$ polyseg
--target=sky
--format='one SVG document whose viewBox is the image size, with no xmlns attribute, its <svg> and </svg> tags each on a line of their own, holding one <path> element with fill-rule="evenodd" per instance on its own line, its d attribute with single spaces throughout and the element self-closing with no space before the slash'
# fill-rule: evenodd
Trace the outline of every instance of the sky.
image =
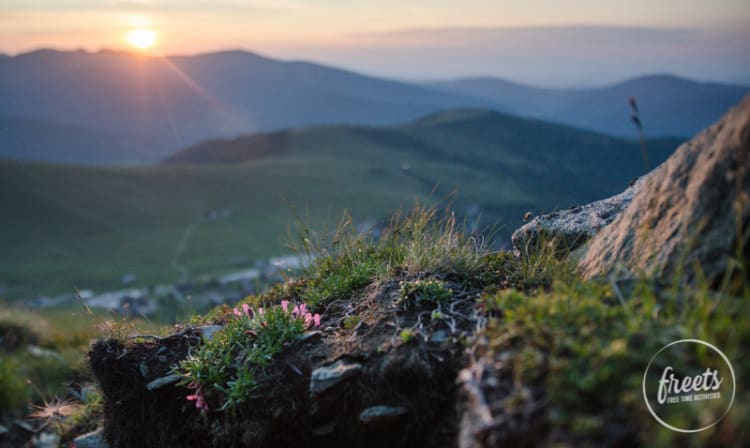
<svg viewBox="0 0 750 448">
<path fill-rule="evenodd" d="M 431 80 L 473 76 L 495 76 L 537 85 L 556 86 L 580 86 L 601 85 L 648 73 L 670 73 L 697 79 L 750 84 L 750 0 L 389 0 L 53 0 L 0 0 L 0 52 L 12 55 L 40 48 L 77 49 L 130 49 L 124 35 L 136 28 L 148 28 L 157 32 L 157 44 L 147 52 L 158 54 L 191 54 L 227 49 L 243 49 L 282 59 L 309 60 L 391 78 L 414 80 Z"/>
</svg>

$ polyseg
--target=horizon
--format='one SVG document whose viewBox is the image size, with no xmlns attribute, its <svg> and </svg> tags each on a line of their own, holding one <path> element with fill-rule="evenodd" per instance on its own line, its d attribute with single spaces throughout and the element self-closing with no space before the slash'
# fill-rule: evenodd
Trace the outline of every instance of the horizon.
<svg viewBox="0 0 750 448">
<path fill-rule="evenodd" d="M 494 77 L 544 87 L 578 87 L 607 84 L 647 74 L 666 73 L 691 79 L 732 84 L 750 84 L 750 61 L 746 56 L 750 43 L 750 9 L 740 0 L 713 2 L 703 0 L 667 1 L 654 5 L 645 0 L 633 0 L 625 4 L 605 5 L 589 0 L 573 0 L 562 5 L 539 0 L 518 4 L 508 1 L 473 0 L 469 3 L 415 1 L 406 6 L 390 0 L 376 4 L 351 4 L 337 0 L 314 3 L 304 0 L 225 0 L 220 2 L 155 0 L 97 2 L 92 0 L 74 0 L 61 5 L 50 0 L 10 0 L 0 7 L 0 52 L 15 55 L 43 48 L 96 51 L 103 49 L 130 50 L 159 55 L 192 55 L 234 49 L 249 51 L 275 59 L 312 61 L 374 76 L 409 81 L 426 81 L 473 77 Z M 147 32 L 149 42 L 133 42 L 133 31 Z"/>
<path fill-rule="evenodd" d="M 154 59 L 185 58 L 199 57 L 208 55 L 226 53 L 242 53 L 280 63 L 308 63 L 353 73 L 358 75 L 406 83 L 421 83 L 472 80 L 494 80 L 516 84 L 520 86 L 540 89 L 561 90 L 569 89 L 574 90 L 579 89 L 583 90 L 605 88 L 632 81 L 649 78 L 668 77 L 704 84 L 719 84 L 743 87 L 750 87 L 750 76 L 746 79 L 728 80 L 709 78 L 702 78 L 666 71 L 643 72 L 624 77 L 610 79 L 588 84 L 562 85 L 535 83 L 513 78 L 479 73 L 462 76 L 438 78 L 403 78 L 385 75 L 381 75 L 343 66 L 336 65 L 312 59 L 288 58 L 278 57 L 247 48 L 231 47 L 220 49 L 193 52 L 162 54 L 151 53 L 125 48 L 109 48 L 105 47 L 96 49 L 76 48 L 58 48 L 47 46 L 27 50 L 15 53 L 6 53 L 0 52 L 0 57 L 12 58 L 23 57 L 31 54 L 43 52 L 74 53 L 83 53 L 93 55 L 101 53 L 117 53 Z"/>
</svg>

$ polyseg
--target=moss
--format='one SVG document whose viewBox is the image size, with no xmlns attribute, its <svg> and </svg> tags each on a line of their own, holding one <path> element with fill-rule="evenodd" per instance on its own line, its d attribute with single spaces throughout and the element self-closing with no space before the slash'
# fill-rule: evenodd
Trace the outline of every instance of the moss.
<svg viewBox="0 0 750 448">
<path fill-rule="evenodd" d="M 20 364 L 14 359 L 3 356 L 4 360 L 0 364 L 0 417 L 4 417 L 18 409 L 26 403 L 30 395 L 29 387 L 20 374 Z"/>
<path fill-rule="evenodd" d="M 738 379 L 750 374 L 750 362 L 741 354 L 750 337 L 750 297 L 728 297 L 703 289 L 655 290 L 650 283 L 644 282 L 634 287 L 632 296 L 619 299 L 611 284 L 562 278 L 553 279 L 548 291 L 537 291 L 529 294 L 516 290 L 505 290 L 485 295 L 482 304 L 491 317 L 484 332 L 488 342 L 487 351 L 490 357 L 510 356 L 515 384 L 542 387 L 547 397 L 547 416 L 554 439 L 575 445 L 581 443 L 609 444 L 632 437 L 647 446 L 668 446 L 681 439 L 679 434 L 664 429 L 654 420 L 643 405 L 640 389 L 644 369 L 653 354 L 666 344 L 683 338 L 697 338 L 717 343 L 735 364 Z M 730 413 L 722 423 L 725 428 L 740 428 L 739 422 L 750 418 L 750 412 L 745 411 Z M 700 446 L 714 436 L 716 432 L 708 431 L 692 438 L 688 446 Z M 737 396 L 737 402 L 750 399 L 749 392 Z"/>
</svg>

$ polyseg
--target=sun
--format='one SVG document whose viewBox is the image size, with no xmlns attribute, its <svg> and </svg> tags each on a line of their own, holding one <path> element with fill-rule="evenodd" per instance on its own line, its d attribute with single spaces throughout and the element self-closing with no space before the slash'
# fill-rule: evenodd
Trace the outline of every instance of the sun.
<svg viewBox="0 0 750 448">
<path fill-rule="evenodd" d="M 139 28 L 131 31 L 126 34 L 126 39 L 130 45 L 139 49 L 147 49 L 152 47 L 156 43 L 156 39 L 157 35 L 155 31 L 150 29 Z"/>
</svg>

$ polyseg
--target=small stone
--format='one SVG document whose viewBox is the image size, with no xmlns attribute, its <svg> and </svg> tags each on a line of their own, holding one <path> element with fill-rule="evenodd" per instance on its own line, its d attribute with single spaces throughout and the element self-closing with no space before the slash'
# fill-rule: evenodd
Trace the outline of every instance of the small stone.
<svg viewBox="0 0 750 448">
<path fill-rule="evenodd" d="M 361 423 L 369 425 L 376 424 L 390 423 L 403 417 L 409 413 L 408 408 L 400 406 L 389 406 L 379 405 L 370 407 L 361 412 L 359 416 L 359 419 Z"/>
<path fill-rule="evenodd" d="M 84 434 L 74 439 L 73 443 L 74 447 L 79 448 L 108 448 L 108 445 L 103 437 L 103 433 L 102 429 L 98 429 L 98 430 Z"/>
<path fill-rule="evenodd" d="M 180 380 L 183 377 L 179 374 L 172 374 L 167 376 L 155 379 L 147 384 L 147 389 L 151 391 L 156 390 L 165 386 L 173 384 Z"/>
<path fill-rule="evenodd" d="M 332 434 L 334 432 L 336 425 L 336 421 L 334 420 L 314 429 L 311 433 L 315 436 L 323 436 Z"/>
<path fill-rule="evenodd" d="M 165 363 L 168 362 L 168 357 L 164 355 L 160 355 L 159 354 L 158 359 L 161 363 Z"/>
<path fill-rule="evenodd" d="M 148 376 L 149 372 L 149 368 L 148 366 L 145 362 L 141 362 L 139 366 L 139 370 L 141 374 L 144 378 Z"/>
<path fill-rule="evenodd" d="M 310 393 L 313 395 L 320 395 L 345 380 L 360 374 L 362 370 L 362 365 L 358 363 L 354 363 L 343 359 L 335 362 L 334 364 L 316 369 L 312 372 L 310 384 Z"/>
<path fill-rule="evenodd" d="M 28 422 L 18 419 L 13 421 L 13 423 L 24 430 L 28 432 L 36 432 L 36 428 Z"/>
<path fill-rule="evenodd" d="M 8 428 L 2 425 L 0 425 L 0 435 L 2 435 L 8 433 Z"/>
<path fill-rule="evenodd" d="M 448 332 L 445 330 L 439 330 L 435 332 L 430 336 L 430 341 L 438 344 L 442 343 L 448 339 Z"/>
<path fill-rule="evenodd" d="M 42 348 L 34 345 L 30 345 L 27 347 L 27 351 L 34 356 L 41 357 L 46 357 L 53 358 L 59 361 L 64 362 L 64 358 L 57 352 L 53 350 Z"/>
</svg>

